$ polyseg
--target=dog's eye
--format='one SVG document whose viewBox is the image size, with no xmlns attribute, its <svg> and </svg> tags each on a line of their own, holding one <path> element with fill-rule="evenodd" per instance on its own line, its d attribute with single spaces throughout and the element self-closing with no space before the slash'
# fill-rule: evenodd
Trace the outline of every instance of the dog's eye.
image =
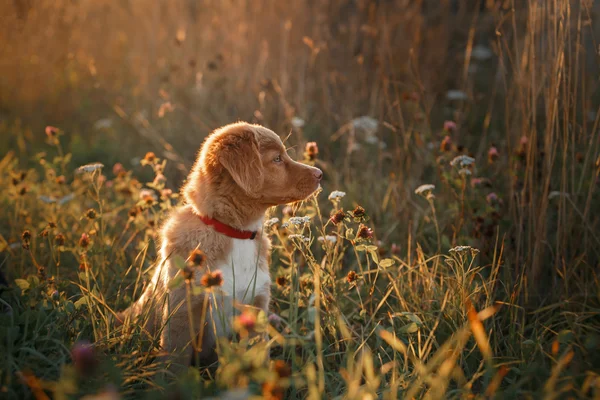
<svg viewBox="0 0 600 400">
<path fill-rule="evenodd" d="M 279 163 L 282 162 L 282 158 L 281 155 L 279 155 L 273 160 L 275 163 Z"/>
</svg>

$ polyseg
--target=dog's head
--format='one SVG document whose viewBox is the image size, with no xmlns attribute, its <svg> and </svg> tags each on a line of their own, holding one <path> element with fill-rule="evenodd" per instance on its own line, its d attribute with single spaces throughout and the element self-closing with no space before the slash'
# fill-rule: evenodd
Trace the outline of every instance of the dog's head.
<svg viewBox="0 0 600 400">
<path fill-rule="evenodd" d="M 318 187 L 323 174 L 319 169 L 291 160 L 279 136 L 272 131 L 261 126 L 244 123 L 235 123 L 221 128 L 212 133 L 203 144 L 199 157 L 187 184 L 186 195 L 190 201 L 189 189 L 201 183 L 192 181 L 203 178 L 204 183 L 226 187 L 230 196 L 248 197 L 261 204 L 268 206 L 283 204 L 304 199 L 314 192 Z"/>
</svg>

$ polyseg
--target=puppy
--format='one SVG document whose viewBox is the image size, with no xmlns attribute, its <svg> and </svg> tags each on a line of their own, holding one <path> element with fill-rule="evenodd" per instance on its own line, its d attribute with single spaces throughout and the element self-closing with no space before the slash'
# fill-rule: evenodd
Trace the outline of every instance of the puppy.
<svg viewBox="0 0 600 400">
<path fill-rule="evenodd" d="M 169 353 L 175 364 L 190 365 L 194 351 L 191 341 L 202 337 L 197 356 L 203 364 L 215 359 L 216 338 L 229 336 L 232 332 L 231 323 L 235 304 L 240 303 L 257 307 L 268 312 L 271 282 L 268 265 L 270 241 L 262 230 L 266 210 L 272 206 L 305 199 L 319 187 L 322 173 L 319 169 L 299 163 L 291 159 L 278 135 L 263 126 L 239 122 L 219 128 L 206 138 L 183 189 L 185 202 L 171 213 L 161 230 L 160 259 L 151 282 L 137 302 L 118 316 L 120 320 L 130 319 L 148 312 L 145 327 L 150 333 L 160 333 L 160 344 L 163 350 Z M 184 284 L 169 290 L 169 284 L 181 271 L 175 261 L 178 257 L 185 260 L 195 248 L 204 251 L 206 260 L 203 268 L 194 274 L 195 285 L 200 285 L 200 278 L 207 271 L 220 271 L 223 278 L 222 290 L 218 293 L 187 297 Z M 201 317 L 208 304 L 204 326 L 200 326 Z M 190 328 L 189 307 L 195 324 Z"/>
</svg>

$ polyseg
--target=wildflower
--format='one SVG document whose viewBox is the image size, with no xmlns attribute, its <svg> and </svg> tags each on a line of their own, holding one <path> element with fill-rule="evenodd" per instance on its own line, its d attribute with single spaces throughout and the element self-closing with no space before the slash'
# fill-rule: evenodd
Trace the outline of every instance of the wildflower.
<svg viewBox="0 0 600 400">
<path fill-rule="evenodd" d="M 446 152 L 451 150 L 452 141 L 450 137 L 449 135 L 445 136 L 440 145 L 440 151 L 442 152 Z"/>
<path fill-rule="evenodd" d="M 38 199 L 47 204 L 51 204 L 56 203 L 56 199 L 52 197 L 46 196 L 40 195 L 42 196 L 38 196 Z"/>
<path fill-rule="evenodd" d="M 65 243 L 65 237 L 63 234 L 57 233 L 59 234 L 55 235 L 54 239 L 57 246 L 63 246 Z"/>
<path fill-rule="evenodd" d="M 64 184 L 66 183 L 66 179 L 64 175 L 61 175 L 55 178 L 55 182 L 60 185 Z"/>
<path fill-rule="evenodd" d="M 320 242 L 329 242 L 333 244 L 335 244 L 337 241 L 337 237 L 333 235 L 328 235 L 324 236 L 320 236 L 317 240 Z"/>
<path fill-rule="evenodd" d="M 23 230 L 21 237 L 22 241 L 22 245 L 24 249 L 29 249 L 30 239 L 31 241 L 31 233 L 29 230 L 25 230 L 24 232 Z"/>
<path fill-rule="evenodd" d="M 486 196 L 486 200 L 488 204 L 493 205 L 497 204 L 498 202 L 498 197 L 496 193 L 492 192 Z"/>
<path fill-rule="evenodd" d="M 548 196 L 548 200 L 551 200 L 557 197 L 562 197 L 560 196 L 568 197 L 568 193 L 566 193 L 558 191 L 551 191 Z"/>
<path fill-rule="evenodd" d="M 273 325 L 277 326 L 281 324 L 283 321 L 283 319 L 276 314 L 273 313 L 268 316 L 268 322 Z"/>
<path fill-rule="evenodd" d="M 288 205 L 286 205 L 283 209 L 282 211 L 283 215 L 289 217 L 293 216 L 293 214 L 294 212 L 292 207 Z"/>
<path fill-rule="evenodd" d="M 90 243 L 90 239 L 88 235 L 85 233 L 83 233 L 79 241 L 79 246 L 83 248 L 87 248 L 88 247 Z"/>
<path fill-rule="evenodd" d="M 457 127 L 457 124 L 453 121 L 447 120 L 446 122 L 445 120 L 443 127 L 444 131 L 448 132 L 452 132 L 456 131 Z"/>
<path fill-rule="evenodd" d="M 59 299 L 59 295 L 60 296 L 58 291 L 56 290 L 55 290 L 51 292 L 50 296 L 53 301 L 57 301 Z"/>
<path fill-rule="evenodd" d="M 113 166 L 112 171 L 115 176 L 123 176 L 126 172 L 125 168 L 124 167 L 121 163 L 115 163 Z"/>
<path fill-rule="evenodd" d="M 255 327 L 257 322 L 256 317 L 252 312 L 248 311 L 243 311 L 241 315 L 236 318 L 236 324 L 238 327 L 243 329 L 247 331 L 253 331 Z"/>
<path fill-rule="evenodd" d="M 309 238 L 304 236 L 300 234 L 293 234 L 288 236 L 289 239 L 297 239 L 305 242 L 309 242 L 310 240 Z"/>
<path fill-rule="evenodd" d="M 345 193 L 346 192 L 334 190 L 336 191 L 332 191 L 328 197 L 329 200 L 336 200 L 340 198 L 342 198 L 347 194 Z"/>
<path fill-rule="evenodd" d="M 146 204 L 150 205 L 155 201 L 157 200 L 157 197 L 153 190 L 147 189 L 141 189 L 139 193 L 139 198 L 145 202 Z"/>
<path fill-rule="evenodd" d="M 84 173 L 91 173 L 101 169 L 105 166 L 104 165 L 100 163 L 91 163 L 93 164 L 88 164 L 78 167 L 75 172 L 79 174 Z"/>
<path fill-rule="evenodd" d="M 147 152 L 143 160 L 141 160 L 147 164 L 151 164 L 155 162 L 156 160 L 156 156 L 154 152 Z"/>
<path fill-rule="evenodd" d="M 391 246 L 391 253 L 394 255 L 396 255 L 400 253 L 400 247 L 395 243 L 394 242 Z"/>
<path fill-rule="evenodd" d="M 95 210 L 93 209 L 88 209 L 85 214 L 87 218 L 91 220 L 95 219 L 97 215 Z"/>
<path fill-rule="evenodd" d="M 16 177 L 13 177 L 11 181 L 13 185 L 13 186 L 17 186 L 20 182 Z"/>
<path fill-rule="evenodd" d="M 201 279 L 201 284 L 206 287 L 209 288 L 216 286 L 222 286 L 223 282 L 223 275 L 221 271 L 219 270 L 215 270 L 217 271 L 210 272 L 210 271 L 204 274 Z"/>
<path fill-rule="evenodd" d="M 356 206 L 354 210 L 352 212 L 353 217 L 356 218 L 362 218 L 364 217 L 366 213 L 364 208 L 360 206 Z"/>
<path fill-rule="evenodd" d="M 305 147 L 305 152 L 304 154 L 307 159 L 312 160 L 316 159 L 316 158 L 319 153 L 319 151 L 318 146 L 316 142 L 308 142 Z"/>
<path fill-rule="evenodd" d="M 27 186 L 23 186 L 19 191 L 19 195 L 23 196 L 24 195 L 28 192 L 28 190 Z"/>
<path fill-rule="evenodd" d="M 446 98 L 451 101 L 456 100 L 458 101 L 467 100 L 468 98 L 467 94 L 460 90 L 449 90 L 446 94 Z"/>
<path fill-rule="evenodd" d="M 58 227 L 57 226 L 55 222 L 51 221 L 49 222 L 48 223 L 48 227 L 53 229 L 54 228 Z"/>
<path fill-rule="evenodd" d="M 279 222 L 279 218 L 274 217 L 266 221 L 264 225 L 269 228 L 270 227 L 274 225 Z"/>
<path fill-rule="evenodd" d="M 344 209 L 340 209 L 330 217 L 329 221 L 330 221 L 335 225 L 339 224 L 341 222 L 345 219 L 346 216 L 343 210 Z"/>
<path fill-rule="evenodd" d="M 361 224 L 358 229 L 357 234 L 357 238 L 365 239 L 369 239 L 373 237 L 373 229 L 369 228 L 363 224 Z"/>
<path fill-rule="evenodd" d="M 466 167 L 473 164 L 475 161 L 475 159 L 471 157 L 464 155 L 460 155 L 456 157 L 450 162 L 450 165 L 454 167 L 458 166 L 462 168 Z"/>
<path fill-rule="evenodd" d="M 94 129 L 98 130 L 102 130 L 111 128 L 113 124 L 113 123 L 112 119 L 108 118 L 104 118 L 95 122 L 93 126 L 94 126 Z"/>
<path fill-rule="evenodd" d="M 458 170 L 459 175 L 460 175 L 464 177 L 469 176 L 472 174 L 471 170 L 470 170 L 467 168 L 462 168 Z"/>
<path fill-rule="evenodd" d="M 154 185 L 161 185 L 165 183 L 167 179 L 166 178 L 162 173 L 160 173 L 156 175 L 153 182 Z"/>
<path fill-rule="evenodd" d="M 522 136 L 520 139 L 519 143 L 519 147 L 517 148 L 516 153 L 518 157 L 523 158 L 526 156 L 527 152 L 528 144 L 529 140 L 526 136 Z"/>
<path fill-rule="evenodd" d="M 292 217 L 288 219 L 289 223 L 295 225 L 300 225 L 307 224 L 310 222 L 310 218 L 309 216 L 306 216 L 302 217 Z"/>
<path fill-rule="evenodd" d="M 276 284 L 280 287 L 284 287 L 287 285 L 288 281 L 286 277 L 284 276 L 278 276 L 276 279 Z"/>
<path fill-rule="evenodd" d="M 279 378 L 286 378 L 291 376 L 291 370 L 290 366 L 284 361 L 282 360 L 276 360 L 274 364 L 274 371 L 275 371 Z"/>
<path fill-rule="evenodd" d="M 478 61 L 483 61 L 487 60 L 491 58 L 493 54 L 491 50 L 487 47 L 482 45 L 477 45 L 472 48 L 471 55 L 472 58 Z"/>
<path fill-rule="evenodd" d="M 347 275 L 347 279 L 348 283 L 352 283 L 356 281 L 358 278 L 358 274 L 354 271 L 350 271 Z"/>
<path fill-rule="evenodd" d="M 132 218 L 135 218 L 137 216 L 138 212 L 138 207 L 133 207 L 128 211 L 128 215 Z"/>
<path fill-rule="evenodd" d="M 45 134 L 49 137 L 52 138 L 57 136 L 60 130 L 58 128 L 51 126 L 46 126 L 45 130 Z"/>
<path fill-rule="evenodd" d="M 88 270 L 89 270 L 89 263 L 88 265 L 87 261 L 83 260 L 80 264 L 79 267 L 79 271 L 84 272 Z"/>
<path fill-rule="evenodd" d="M 301 118 L 297 117 L 293 117 L 291 120 L 291 125 L 296 128 L 301 128 L 305 125 L 305 121 Z"/>
<path fill-rule="evenodd" d="M 495 162 L 498 158 L 499 157 L 499 153 L 496 147 L 492 145 L 488 151 L 488 162 L 491 164 Z"/>
<path fill-rule="evenodd" d="M 204 265 L 206 261 L 206 256 L 204 252 L 199 249 L 195 249 L 190 252 L 190 253 L 188 257 L 188 260 L 192 265 L 197 266 L 204 266 Z"/>
<path fill-rule="evenodd" d="M 435 185 L 431 184 L 424 184 L 415 189 L 415 194 L 420 195 L 424 197 L 426 197 L 435 189 Z"/>
<path fill-rule="evenodd" d="M 368 134 L 368 133 L 372 133 L 377 130 L 378 126 L 378 122 L 376 119 L 369 116 L 362 116 L 352 120 L 351 123 L 355 130 L 361 130 Z"/>
<path fill-rule="evenodd" d="M 94 351 L 92 344 L 86 341 L 78 341 L 73 347 L 71 351 L 71 355 L 77 372 L 82 375 L 87 376 L 91 375 L 94 371 L 98 363 Z"/>
<path fill-rule="evenodd" d="M 172 194 L 173 193 L 171 189 L 166 188 L 166 189 L 161 190 L 161 198 L 165 199 L 169 198 Z"/>
</svg>

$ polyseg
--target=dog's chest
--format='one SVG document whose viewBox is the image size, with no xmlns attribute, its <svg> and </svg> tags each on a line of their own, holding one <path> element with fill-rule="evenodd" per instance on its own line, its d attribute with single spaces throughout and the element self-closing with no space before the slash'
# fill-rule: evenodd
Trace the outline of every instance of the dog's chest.
<svg viewBox="0 0 600 400">
<path fill-rule="evenodd" d="M 234 296 L 236 302 L 241 302 L 245 304 L 251 304 L 256 294 L 264 293 L 265 287 L 270 284 L 270 278 L 268 272 L 267 260 L 264 257 L 265 251 L 259 247 L 264 246 L 263 240 L 232 239 L 232 251 L 226 256 L 226 261 L 216 266 L 216 269 L 220 269 L 223 275 L 223 283 L 222 290 L 230 296 Z"/>
</svg>

